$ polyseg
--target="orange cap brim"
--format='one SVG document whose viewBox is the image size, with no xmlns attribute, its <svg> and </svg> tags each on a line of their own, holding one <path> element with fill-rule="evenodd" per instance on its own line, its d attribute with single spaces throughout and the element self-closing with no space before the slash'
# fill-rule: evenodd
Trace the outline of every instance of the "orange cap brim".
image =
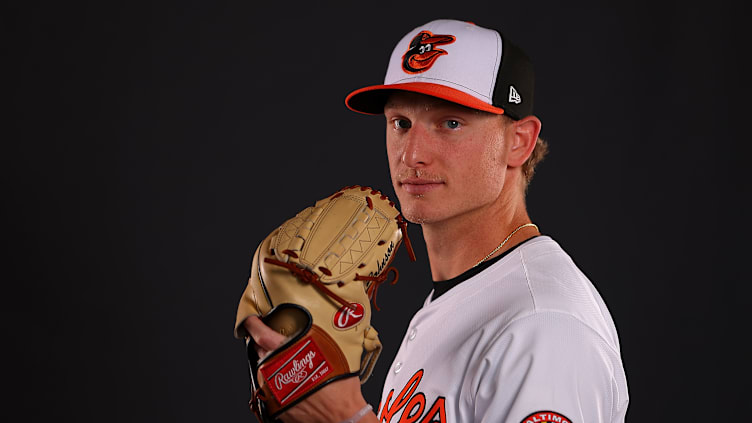
<svg viewBox="0 0 752 423">
<path fill-rule="evenodd" d="M 422 82 L 412 82 L 408 83 L 368 86 L 354 91 L 347 96 L 345 100 L 346 105 L 349 109 L 359 113 L 374 115 L 382 114 L 384 106 L 390 93 L 394 91 L 408 91 L 436 97 L 474 109 L 496 114 L 503 114 L 505 110 L 487 103 L 473 96 L 459 90 L 438 84 Z"/>
</svg>

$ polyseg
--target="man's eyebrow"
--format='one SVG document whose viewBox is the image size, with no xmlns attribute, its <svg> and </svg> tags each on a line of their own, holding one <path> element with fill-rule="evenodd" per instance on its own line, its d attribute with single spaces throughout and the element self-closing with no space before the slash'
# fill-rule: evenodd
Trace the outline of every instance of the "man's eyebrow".
<svg viewBox="0 0 752 423">
<path fill-rule="evenodd" d="M 388 102 L 385 104 L 384 109 L 393 108 L 411 108 L 427 110 L 430 109 L 452 109 L 454 108 L 450 105 L 439 102 L 427 101 L 421 102 L 413 102 L 407 103 L 397 102 L 399 103 Z"/>
</svg>

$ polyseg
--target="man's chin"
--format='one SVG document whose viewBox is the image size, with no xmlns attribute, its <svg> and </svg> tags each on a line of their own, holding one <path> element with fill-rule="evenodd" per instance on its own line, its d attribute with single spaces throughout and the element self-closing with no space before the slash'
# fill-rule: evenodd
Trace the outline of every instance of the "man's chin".
<svg viewBox="0 0 752 423">
<path fill-rule="evenodd" d="M 430 223 L 435 220 L 435 216 L 428 212 L 419 208 L 413 208 L 409 207 L 402 210 L 402 214 L 405 219 L 411 223 L 423 225 L 423 224 Z"/>
<path fill-rule="evenodd" d="M 436 212 L 436 207 L 431 205 L 429 199 L 430 201 L 431 196 L 410 194 L 400 190 L 397 190 L 397 195 L 399 202 L 400 210 L 404 218 L 408 221 L 415 224 L 424 224 L 433 222 L 437 219 Z"/>
</svg>

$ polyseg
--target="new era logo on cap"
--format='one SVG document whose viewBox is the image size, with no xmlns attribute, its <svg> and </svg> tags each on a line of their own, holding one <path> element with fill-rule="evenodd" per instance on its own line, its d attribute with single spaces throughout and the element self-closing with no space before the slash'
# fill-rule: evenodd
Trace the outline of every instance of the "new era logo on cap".
<svg viewBox="0 0 752 423">
<path fill-rule="evenodd" d="M 514 87 L 514 86 L 510 85 L 509 95 L 508 102 L 518 104 L 522 102 L 522 100 L 519 94 Z"/>
<path fill-rule="evenodd" d="M 497 114 L 506 114 L 516 119 L 532 114 L 534 79 L 532 65 L 522 51 L 507 40 L 497 31 L 481 27 L 468 22 L 453 20 L 436 20 L 414 29 L 403 37 L 393 50 L 383 85 L 370 86 L 352 92 L 346 99 L 347 106 L 355 111 L 371 114 L 381 114 L 389 93 L 394 90 L 402 90 L 416 92 L 437 97 L 473 108 Z"/>
</svg>

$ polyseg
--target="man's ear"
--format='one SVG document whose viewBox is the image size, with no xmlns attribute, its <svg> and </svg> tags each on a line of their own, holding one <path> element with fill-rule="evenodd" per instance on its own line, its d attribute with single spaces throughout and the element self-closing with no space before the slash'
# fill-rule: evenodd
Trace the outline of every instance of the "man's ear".
<svg viewBox="0 0 752 423">
<path fill-rule="evenodd" d="M 510 167 L 517 167 L 522 166 L 529 157 L 535 147 L 542 126 L 541 121 L 536 117 L 531 115 L 516 121 L 509 121 L 509 125 L 507 129 L 507 135 L 510 139 L 507 162 Z"/>
</svg>

